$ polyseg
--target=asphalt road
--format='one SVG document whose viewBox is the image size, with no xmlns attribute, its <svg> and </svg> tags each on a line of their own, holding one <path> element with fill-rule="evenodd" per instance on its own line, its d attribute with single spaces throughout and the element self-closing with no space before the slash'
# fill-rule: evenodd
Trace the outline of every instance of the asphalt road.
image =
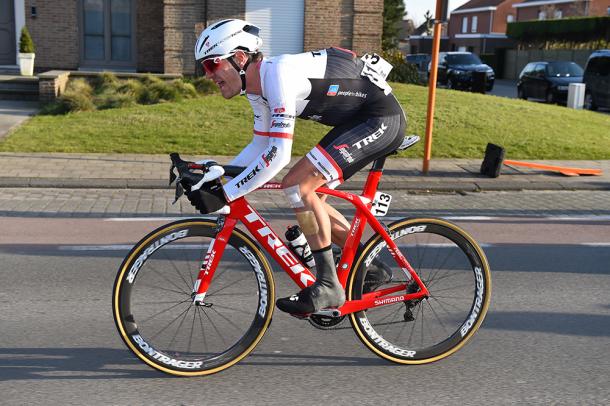
<svg viewBox="0 0 610 406">
<path fill-rule="evenodd" d="M 483 243 L 492 268 L 493 280 L 492 304 L 486 320 L 472 342 L 449 358 L 425 366 L 398 366 L 377 358 L 358 341 L 348 323 L 334 331 L 318 331 L 308 324 L 276 311 L 272 326 L 254 353 L 232 368 L 210 377 L 188 379 L 168 377 L 149 368 L 133 357 L 117 335 L 111 315 L 111 291 L 115 273 L 129 245 L 164 220 L 124 219 L 0 217 L 0 272 L 2 283 L 0 294 L 0 389 L 3 404 L 266 404 L 317 405 L 327 401 L 336 404 L 409 404 L 419 402 L 426 404 L 608 404 L 610 397 L 608 383 L 610 340 L 610 243 L 608 206 L 601 205 L 595 214 L 575 207 L 568 216 L 543 208 L 536 217 L 460 217 L 455 220 Z M 294 289 L 287 277 L 277 274 L 277 295 L 292 294 Z M 449 196 L 437 196 L 428 208 L 438 207 Z M 273 221 L 278 230 L 287 222 Z"/>
</svg>

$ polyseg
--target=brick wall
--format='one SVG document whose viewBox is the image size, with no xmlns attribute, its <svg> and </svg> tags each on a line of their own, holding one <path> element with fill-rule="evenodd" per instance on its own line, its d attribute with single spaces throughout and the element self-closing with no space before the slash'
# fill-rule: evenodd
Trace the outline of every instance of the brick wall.
<svg viewBox="0 0 610 406">
<path fill-rule="evenodd" d="M 381 52 L 381 40 L 383 21 L 383 0 L 354 0 L 354 12 L 353 29 L 352 50 L 359 54 L 363 54 L 367 52 Z"/>
<path fill-rule="evenodd" d="M 141 72 L 163 72 L 164 68 L 164 58 L 163 54 L 164 46 L 164 34 L 163 29 L 164 25 L 163 10 L 163 4 L 161 0 L 150 1 L 138 0 L 136 6 L 136 32 L 137 70 Z"/>
<path fill-rule="evenodd" d="M 330 1 L 318 0 L 305 0 L 304 31 L 304 51 L 332 46 L 338 46 L 351 49 L 360 54 L 373 51 L 377 52 L 381 50 L 381 36 L 383 16 L 383 0 L 334 0 Z"/>
<path fill-rule="evenodd" d="M 35 67 L 37 71 L 51 68 L 64 69 L 77 69 L 79 62 L 79 47 L 80 41 L 78 31 L 77 6 L 77 0 L 31 1 L 33 0 L 25 0 L 26 24 L 32 36 L 36 49 Z M 30 12 L 33 2 L 37 9 L 37 18 L 32 18 Z"/>
<path fill-rule="evenodd" d="M 207 21 L 205 25 L 206 26 L 218 20 L 233 18 L 245 20 L 245 0 L 208 0 Z"/>
<path fill-rule="evenodd" d="M 164 72 L 169 73 L 178 73 L 193 74 L 195 65 L 193 51 L 196 39 L 206 18 L 205 2 L 200 0 L 164 0 L 164 25 Z M 213 6 L 214 1 L 208 0 L 209 5 L 208 14 L 208 21 L 210 21 L 210 12 L 212 9 L 219 8 L 226 11 L 240 3 L 245 4 L 243 0 L 239 1 L 231 0 L 225 1 L 224 3 Z"/>
</svg>

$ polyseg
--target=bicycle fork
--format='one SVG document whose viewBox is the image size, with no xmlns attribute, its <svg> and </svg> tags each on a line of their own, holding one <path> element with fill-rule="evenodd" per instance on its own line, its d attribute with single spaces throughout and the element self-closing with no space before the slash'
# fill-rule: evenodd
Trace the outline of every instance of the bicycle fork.
<svg viewBox="0 0 610 406">
<path fill-rule="evenodd" d="M 221 259 L 227 245 L 232 232 L 238 220 L 231 218 L 226 218 L 222 216 L 218 220 L 218 234 L 211 241 L 200 268 L 197 279 L 194 284 L 192 295 L 194 305 L 199 306 L 208 306 L 204 301 L 206 294 L 214 275 L 216 269 Z"/>
</svg>

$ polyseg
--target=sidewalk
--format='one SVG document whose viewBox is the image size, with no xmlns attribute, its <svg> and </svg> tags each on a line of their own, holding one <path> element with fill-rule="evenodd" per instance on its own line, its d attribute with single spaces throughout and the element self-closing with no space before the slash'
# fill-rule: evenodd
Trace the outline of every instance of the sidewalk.
<svg viewBox="0 0 610 406">
<path fill-rule="evenodd" d="M 0 153 L 0 188 L 13 188 L 28 187 L 49 188 L 168 189 L 169 155 L 105 154 L 31 153 Z M 391 190 L 453 192 L 533 190 L 610 190 L 610 160 L 594 161 L 534 161 L 539 163 L 603 170 L 602 176 L 567 177 L 558 173 L 504 165 L 500 177 L 494 179 L 480 175 L 479 170 L 482 159 L 433 159 L 430 164 L 430 172 L 425 176 L 421 171 L 422 159 L 387 159 L 380 189 Z M 362 188 L 368 172 L 364 169 L 343 185 L 342 189 L 357 190 Z M 295 156 L 290 165 L 279 173 L 275 180 L 279 180 L 299 158 Z M 228 163 L 231 157 L 215 157 L 219 163 Z M 195 160 L 202 157 L 183 156 L 183 159 Z"/>
</svg>

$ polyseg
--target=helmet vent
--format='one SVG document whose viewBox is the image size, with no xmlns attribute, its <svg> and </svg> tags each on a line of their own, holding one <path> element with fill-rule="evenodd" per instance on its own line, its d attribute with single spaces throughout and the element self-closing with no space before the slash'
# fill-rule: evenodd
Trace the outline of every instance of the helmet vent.
<svg viewBox="0 0 610 406">
<path fill-rule="evenodd" d="M 246 25 L 243 27 L 243 31 L 254 35 L 257 36 L 259 36 L 259 31 L 261 30 L 257 27 L 252 25 Z"/>
<path fill-rule="evenodd" d="M 198 50 L 200 53 L 204 45 L 209 38 L 209 36 L 208 36 L 202 41 L 201 42 L 201 43 Z"/>
</svg>

